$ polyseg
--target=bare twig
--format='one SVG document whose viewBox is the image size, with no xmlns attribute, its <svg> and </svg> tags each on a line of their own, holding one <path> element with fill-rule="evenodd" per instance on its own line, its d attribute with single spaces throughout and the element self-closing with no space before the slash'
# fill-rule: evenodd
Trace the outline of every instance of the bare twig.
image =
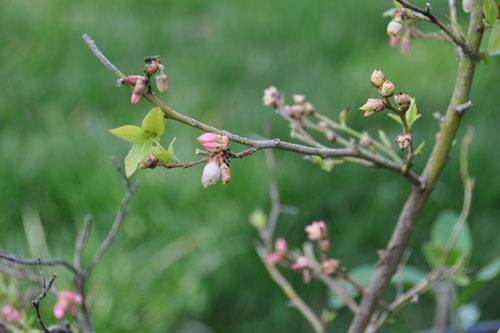
<svg viewBox="0 0 500 333">
<path fill-rule="evenodd" d="M 314 313 L 311 309 L 302 299 L 297 293 L 294 289 L 292 285 L 288 282 L 274 265 L 269 263 L 267 260 L 266 250 L 260 245 L 256 245 L 256 249 L 258 254 L 271 277 L 278 285 L 288 297 L 293 305 L 309 322 L 313 328 L 316 333 L 321 333 L 325 332 L 325 328 L 320 320 Z"/>
<path fill-rule="evenodd" d="M 63 266 L 70 270 L 74 273 L 77 273 L 77 271 L 73 265 L 67 261 L 62 259 L 35 259 L 25 258 L 19 257 L 0 248 L 0 257 L 8 261 L 14 262 L 19 264 L 28 265 L 38 265 L 40 261 L 43 266 Z"/>
<path fill-rule="evenodd" d="M 38 258 L 38 263 L 40 270 L 40 275 L 42 282 L 42 287 L 41 292 L 37 298 L 38 299 L 32 300 L 32 304 L 35 310 L 36 314 L 37 321 L 45 333 L 50 333 L 50 330 L 46 326 L 41 316 L 40 309 L 40 303 L 46 296 L 57 276 L 54 272 L 48 282 L 45 278 L 42 265 L 42 261 Z"/>
<path fill-rule="evenodd" d="M 132 185 L 129 178 L 127 178 L 123 170 L 115 160 L 113 159 L 114 164 L 117 169 L 122 175 L 124 179 L 127 191 L 122 199 L 117 211 L 113 224 L 106 237 L 99 248 L 95 254 L 93 258 L 85 270 L 83 274 L 85 277 L 89 276 L 91 272 L 97 263 L 112 243 L 116 236 L 119 228 L 121 225 L 127 213 L 126 208 L 128 204 L 131 199 L 134 192 L 138 185 L 138 182 Z"/>
<path fill-rule="evenodd" d="M 78 235 L 75 245 L 75 251 L 73 264 L 78 271 L 81 271 L 82 266 L 81 265 L 81 261 L 83 250 L 86 244 L 91 228 L 93 220 L 93 219 L 92 215 L 88 215 L 85 219 L 83 227 L 81 231 Z"/>
</svg>

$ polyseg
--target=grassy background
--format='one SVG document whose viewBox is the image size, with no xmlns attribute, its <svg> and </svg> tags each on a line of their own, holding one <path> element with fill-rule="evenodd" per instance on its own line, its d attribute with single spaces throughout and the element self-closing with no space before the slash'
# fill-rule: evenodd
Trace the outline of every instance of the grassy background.
<svg viewBox="0 0 500 333">
<path fill-rule="evenodd" d="M 150 106 L 143 102 L 136 106 L 129 104 L 130 90 L 115 88 L 113 76 L 94 58 L 80 37 L 88 32 L 112 62 L 129 75 L 140 71 L 143 57 L 160 53 L 168 71 L 170 88 L 164 99 L 171 107 L 197 119 L 245 136 L 260 134 L 264 123 L 271 125 L 273 137 L 288 138 L 288 127 L 261 103 L 262 90 L 273 84 L 288 93 L 303 93 L 320 111 L 333 116 L 345 106 L 351 106 L 350 124 L 374 133 L 382 126 L 391 136 L 397 135 L 398 126 L 381 115 L 366 119 L 355 109 L 374 93 L 368 82 L 372 69 L 379 68 L 404 91 L 416 97 L 423 119 L 417 123 L 414 135 L 427 141 L 427 155 L 438 126 L 431 113 L 445 110 L 455 75 L 454 49 L 433 41 L 416 40 L 409 55 L 401 56 L 397 49 L 389 49 L 385 29 L 387 21 L 380 15 L 392 2 L 289 1 L 130 1 L 3 0 L 0 5 L 0 66 L 2 94 L 0 98 L 0 209 L 0 246 L 23 256 L 37 256 L 44 251 L 43 244 L 31 250 L 24 233 L 41 220 L 51 256 L 71 259 L 75 235 L 89 211 L 96 217 L 86 257 L 87 261 L 108 230 L 123 191 L 120 177 L 108 159 L 111 154 L 123 159 L 129 146 L 107 133 L 107 129 L 126 124 L 138 124 Z M 268 182 L 263 153 L 232 163 L 233 179 L 227 189 L 217 186 L 204 190 L 199 183 L 201 167 L 185 170 L 152 170 L 134 175 L 142 181 L 123 229 L 91 279 L 92 310 L 97 331 L 200 332 L 310 332 L 309 327 L 267 275 L 254 251 L 255 230 L 247 223 L 248 215 L 256 208 L 269 209 Z M 333 255 L 342 259 L 347 268 L 375 261 L 377 249 L 383 248 L 410 187 L 393 173 L 345 165 L 328 174 L 291 153 L 276 152 L 282 202 L 299 208 L 299 215 L 282 217 L 277 232 L 298 247 L 304 239 L 303 227 L 315 219 L 328 221 L 333 244 Z M 473 269 L 490 261 L 500 250 L 498 235 L 500 192 L 498 145 L 498 58 L 479 65 L 472 95 L 474 109 L 466 115 L 465 123 L 477 129 L 470 153 L 471 172 L 477 180 L 470 220 L 475 246 L 471 265 Z M 462 191 L 457 162 L 458 149 L 454 149 L 444 175 L 423 213 L 410 245 L 414 252 L 409 263 L 426 270 L 420 248 L 437 213 L 444 208 L 461 209 Z M 387 333 L 421 329 L 431 325 L 432 306 L 411 305 L 400 313 Z M 183 161 L 193 160 L 199 132 L 168 121 L 165 140 L 177 137 L 176 152 Z M 326 302 L 324 290 L 317 282 L 305 287 L 299 275 L 284 272 L 316 310 Z M 491 296 L 500 293 L 498 281 L 476 295 L 485 319 L 499 317 L 496 302 Z M 351 317 L 342 311 L 330 332 L 344 332 Z M 69 288 L 72 282 L 66 271 L 58 271 L 57 288 Z M 433 9 L 446 16 L 445 2 L 433 4 Z M 424 157 L 415 166 L 421 171 Z M 421 302 L 432 304 L 429 296 Z"/>
</svg>

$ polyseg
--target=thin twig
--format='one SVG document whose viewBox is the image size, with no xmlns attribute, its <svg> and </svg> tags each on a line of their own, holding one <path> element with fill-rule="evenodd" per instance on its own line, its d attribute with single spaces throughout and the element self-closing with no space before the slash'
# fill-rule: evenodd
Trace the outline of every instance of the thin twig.
<svg viewBox="0 0 500 333">
<path fill-rule="evenodd" d="M 117 169 L 122 175 L 124 179 L 127 191 L 124 196 L 119 206 L 113 223 L 105 239 L 95 254 L 93 258 L 85 270 L 83 274 L 85 277 L 89 276 L 91 272 L 97 263 L 112 243 L 116 236 L 119 228 L 121 225 L 127 213 L 126 209 L 128 204 L 132 197 L 134 192 L 138 185 L 138 182 L 132 185 L 129 178 L 127 178 L 123 170 L 115 160 L 113 160 Z"/>
<path fill-rule="evenodd" d="M 19 264 L 28 265 L 36 265 L 40 264 L 38 259 L 25 258 L 19 257 L 0 248 L 0 257 L 8 261 L 14 262 Z M 66 260 L 62 259 L 41 259 L 40 261 L 43 266 L 63 266 L 75 273 L 78 272 L 74 266 Z"/>
<path fill-rule="evenodd" d="M 73 263 L 77 270 L 81 271 L 82 266 L 81 265 L 81 260 L 84 248 L 88 239 L 89 234 L 92 226 L 93 219 L 92 215 L 88 214 L 85 219 L 83 227 L 80 233 L 78 234 L 77 239 L 75 245 L 75 251 Z"/>
<path fill-rule="evenodd" d="M 313 328 L 316 333 L 321 333 L 325 332 L 325 328 L 320 320 L 314 313 L 311 309 L 302 299 L 297 293 L 292 286 L 283 276 L 275 266 L 267 261 L 266 250 L 260 245 L 256 245 L 256 249 L 258 254 L 271 277 L 274 280 L 287 296 L 295 308 L 306 318 Z"/>
<path fill-rule="evenodd" d="M 40 309 L 40 302 L 46 297 L 48 292 L 51 288 L 57 276 L 54 272 L 48 282 L 45 278 L 42 265 L 42 261 L 38 258 L 38 263 L 40 271 L 40 275 L 42 282 L 42 287 L 41 292 L 36 299 L 31 302 L 35 310 L 36 314 L 37 321 L 45 333 L 50 333 L 50 330 L 46 326 L 41 316 Z"/>
</svg>

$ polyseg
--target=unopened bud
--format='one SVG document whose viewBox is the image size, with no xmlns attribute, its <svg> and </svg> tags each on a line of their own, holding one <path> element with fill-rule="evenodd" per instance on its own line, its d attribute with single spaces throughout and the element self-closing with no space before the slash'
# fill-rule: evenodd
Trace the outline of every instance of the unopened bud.
<svg viewBox="0 0 500 333">
<path fill-rule="evenodd" d="M 324 273 L 328 275 L 336 273 L 340 267 L 340 261 L 336 259 L 325 259 L 321 264 L 322 269 Z"/>
<path fill-rule="evenodd" d="M 383 100 L 380 99 L 368 98 L 364 105 L 359 108 L 360 110 L 365 111 L 365 112 L 364 116 L 368 116 L 374 113 L 382 110 L 385 109 L 385 104 Z"/>
<path fill-rule="evenodd" d="M 159 160 L 154 154 L 150 154 L 147 158 L 140 162 L 138 166 L 139 169 L 147 169 L 149 168 L 154 169 L 157 165 L 159 161 Z"/>
<path fill-rule="evenodd" d="M 391 37 L 395 37 L 399 39 L 403 33 L 404 27 L 402 20 L 398 16 L 390 21 L 387 27 L 387 34 Z"/>
<path fill-rule="evenodd" d="M 263 103 L 263 104 L 267 106 L 271 106 L 276 108 L 280 106 L 283 103 L 281 94 L 275 86 L 270 86 L 270 87 L 264 90 Z"/>
<path fill-rule="evenodd" d="M 405 93 L 401 93 L 399 94 L 394 96 L 394 100 L 398 105 L 400 109 L 402 112 L 406 112 L 409 108 L 411 104 L 411 101 L 409 95 Z"/>
<path fill-rule="evenodd" d="M 412 141 L 412 137 L 411 134 L 407 133 L 409 134 L 399 135 L 397 136 L 395 141 L 398 145 L 401 151 L 402 151 L 409 147 Z"/>
<path fill-rule="evenodd" d="M 303 105 L 306 101 L 306 99 L 304 95 L 296 94 L 294 94 L 293 97 L 294 103 L 299 105 Z"/>
<path fill-rule="evenodd" d="M 374 87 L 377 88 L 381 87 L 385 80 L 385 77 L 382 71 L 378 70 L 374 70 L 371 76 L 370 84 Z"/>
<path fill-rule="evenodd" d="M 388 80 L 385 80 L 382 85 L 378 89 L 381 96 L 385 98 L 391 97 L 394 93 L 395 89 L 395 84 L 392 82 Z"/>
<path fill-rule="evenodd" d="M 162 69 L 155 77 L 156 84 L 157 88 L 161 93 L 165 93 L 168 89 L 168 83 L 167 76 Z"/>
<path fill-rule="evenodd" d="M 203 187 L 207 188 L 209 186 L 214 184 L 219 180 L 221 176 L 221 172 L 219 167 L 215 161 L 210 161 L 210 162 L 206 164 L 203 171 L 201 180 Z"/>
</svg>

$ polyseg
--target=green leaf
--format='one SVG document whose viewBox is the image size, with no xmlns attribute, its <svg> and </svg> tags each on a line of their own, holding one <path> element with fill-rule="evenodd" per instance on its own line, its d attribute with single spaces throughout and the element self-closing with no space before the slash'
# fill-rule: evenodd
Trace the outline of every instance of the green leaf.
<svg viewBox="0 0 500 333">
<path fill-rule="evenodd" d="M 485 281 L 486 282 L 495 279 L 500 276 L 500 257 L 497 257 L 491 262 L 487 265 L 480 269 L 481 270 L 477 273 L 476 278 L 481 281 Z"/>
<path fill-rule="evenodd" d="M 498 22 L 492 29 L 489 37 L 488 44 L 488 54 L 491 56 L 496 55 L 500 55 L 500 25 Z"/>
<path fill-rule="evenodd" d="M 410 99 L 411 103 L 409 108 L 406 112 L 405 115 L 407 123 L 408 123 L 409 129 L 411 129 L 413 124 L 417 119 L 421 117 L 421 114 L 418 114 L 417 107 L 416 103 L 415 98 L 410 97 Z"/>
<path fill-rule="evenodd" d="M 422 141 L 419 145 L 415 150 L 415 151 L 414 155 L 416 156 L 421 154 L 425 146 L 425 141 L 426 140 Z"/>
<path fill-rule="evenodd" d="M 448 242 L 454 231 L 454 229 L 459 217 L 457 213 L 453 211 L 443 211 L 436 219 L 431 230 L 431 240 L 423 246 L 423 252 L 430 266 L 434 267 L 447 249 Z M 462 227 L 452 247 L 449 249 L 446 260 L 444 264 L 451 267 L 460 258 L 465 259 L 469 258 L 472 250 L 472 239 L 467 221 L 465 222 Z"/>
<path fill-rule="evenodd" d="M 173 153 L 169 152 L 161 152 L 154 155 L 162 162 L 167 163 L 174 163 L 178 162 L 178 161 Z"/>
<path fill-rule="evenodd" d="M 147 138 L 147 134 L 141 127 L 130 125 L 126 125 L 120 127 L 108 130 L 112 134 L 117 137 L 123 140 L 130 142 L 134 144 L 139 144 L 144 142 Z"/>
<path fill-rule="evenodd" d="M 159 107 L 154 107 L 156 108 L 151 109 L 148 113 L 143 120 L 142 125 L 142 129 L 148 133 L 155 138 L 159 138 L 164 133 L 165 129 L 165 122 L 163 113 Z"/>
<path fill-rule="evenodd" d="M 483 3 L 483 11 L 485 18 L 485 22 L 490 25 L 494 25 L 497 22 L 498 8 L 496 3 L 495 0 L 485 0 Z"/>
<path fill-rule="evenodd" d="M 388 137 L 386 133 L 382 130 L 378 130 L 378 133 L 380 140 L 383 144 L 385 146 L 388 148 L 392 148 L 392 146 L 391 142 Z"/>
<path fill-rule="evenodd" d="M 126 177 L 130 177 L 137 169 L 139 163 L 149 156 L 152 151 L 152 139 L 148 139 L 148 140 L 140 144 L 134 144 L 125 158 L 125 169 Z"/>
</svg>

